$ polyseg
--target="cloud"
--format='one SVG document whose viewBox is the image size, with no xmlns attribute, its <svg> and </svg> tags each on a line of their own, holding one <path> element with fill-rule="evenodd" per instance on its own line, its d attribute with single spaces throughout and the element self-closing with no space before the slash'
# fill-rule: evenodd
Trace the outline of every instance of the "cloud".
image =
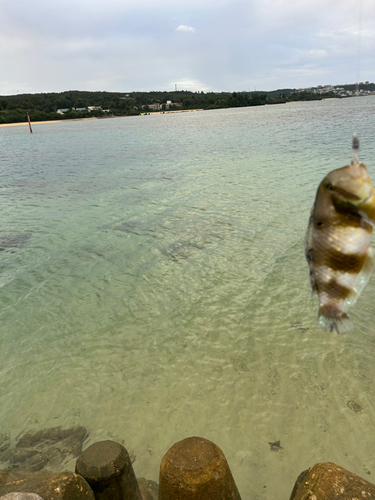
<svg viewBox="0 0 375 500">
<path fill-rule="evenodd" d="M 175 30 L 175 31 L 186 32 L 195 32 L 195 28 L 189 26 L 183 25 L 179 25 Z"/>
<path fill-rule="evenodd" d="M 210 89 L 208 86 L 201 82 L 196 80 L 182 79 L 181 79 L 177 81 L 175 85 L 176 85 L 178 90 L 186 90 L 195 92 L 199 91 L 209 91 Z M 171 82 L 171 86 L 172 88 L 172 84 Z"/>
<path fill-rule="evenodd" d="M 143 90 L 173 90 L 176 86 L 197 90 L 232 91 L 254 88 L 265 90 L 289 87 L 307 87 L 331 82 L 350 83 L 356 80 L 358 61 L 361 62 L 361 80 L 372 80 L 375 75 L 373 56 L 375 52 L 375 13 L 372 0 L 360 0 L 361 7 L 353 4 L 353 0 L 219 0 L 190 0 L 184 3 L 173 0 L 95 0 L 53 0 L 0 0 L 0 94 L 14 93 L 14 90 L 34 92 L 62 91 L 67 89 L 120 91 Z"/>
</svg>

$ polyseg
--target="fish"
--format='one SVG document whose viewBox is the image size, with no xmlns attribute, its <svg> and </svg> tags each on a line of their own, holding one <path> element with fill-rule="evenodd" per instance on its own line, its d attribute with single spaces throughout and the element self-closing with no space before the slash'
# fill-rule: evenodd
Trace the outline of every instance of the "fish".
<svg viewBox="0 0 375 500">
<path fill-rule="evenodd" d="M 353 140 L 353 156 L 350 164 L 332 171 L 323 179 L 318 188 L 309 220 L 305 243 L 305 256 L 308 264 L 312 294 L 317 294 L 319 303 L 318 320 L 318 327 L 342 334 L 352 331 L 355 327 L 347 314 L 347 309 L 355 303 L 368 281 L 375 266 L 374 253 L 370 245 L 373 226 L 375 225 L 375 193 L 366 166 L 359 162 L 359 141 L 355 134 Z"/>
</svg>

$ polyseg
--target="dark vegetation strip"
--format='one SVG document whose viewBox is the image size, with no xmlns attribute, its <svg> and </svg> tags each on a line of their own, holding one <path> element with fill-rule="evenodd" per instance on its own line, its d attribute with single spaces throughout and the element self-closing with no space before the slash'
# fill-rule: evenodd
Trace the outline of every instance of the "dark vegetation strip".
<svg viewBox="0 0 375 500">
<path fill-rule="evenodd" d="M 108 92 L 70 91 L 58 93 L 20 94 L 8 96 L 0 96 L 0 124 L 25 122 L 27 111 L 32 121 L 60 120 L 78 118 L 137 115 L 143 112 L 153 112 L 149 105 L 159 103 L 162 111 L 168 109 L 166 105 L 167 101 L 180 104 L 178 106 L 170 105 L 169 109 L 179 109 L 183 110 L 196 109 L 213 109 L 252 106 L 283 103 L 293 101 L 317 100 L 337 96 L 333 93 L 321 94 L 310 93 L 293 89 L 282 89 L 277 91 L 267 92 L 240 92 L 226 93 L 178 91 L 170 92 L 134 92 L 128 93 Z M 102 108 L 91 111 L 86 110 L 90 106 Z M 70 110 L 60 114 L 56 111 L 60 109 Z"/>
</svg>

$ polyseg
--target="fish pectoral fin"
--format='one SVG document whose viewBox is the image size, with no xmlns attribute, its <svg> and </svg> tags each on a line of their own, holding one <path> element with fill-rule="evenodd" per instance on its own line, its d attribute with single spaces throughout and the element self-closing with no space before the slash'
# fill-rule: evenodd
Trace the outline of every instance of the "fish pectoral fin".
<svg viewBox="0 0 375 500">
<path fill-rule="evenodd" d="M 349 293 L 345 301 L 346 307 L 352 306 L 356 301 L 360 295 L 367 283 L 374 269 L 375 263 L 374 251 L 370 247 L 362 268 L 358 276 L 352 289 Z"/>
<path fill-rule="evenodd" d="M 363 221 L 373 227 L 375 227 L 375 221 L 372 219 L 365 213 L 361 211 L 358 211 L 358 215 L 363 219 Z"/>
<path fill-rule="evenodd" d="M 309 217 L 308 226 L 305 238 L 305 255 L 307 255 L 307 254 L 312 247 L 313 237 L 313 210 L 315 209 L 312 209 Z"/>
</svg>

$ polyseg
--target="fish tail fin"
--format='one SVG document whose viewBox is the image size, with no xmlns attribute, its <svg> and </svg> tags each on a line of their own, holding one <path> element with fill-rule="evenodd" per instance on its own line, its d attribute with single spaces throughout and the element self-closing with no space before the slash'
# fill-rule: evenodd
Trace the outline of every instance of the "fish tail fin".
<svg viewBox="0 0 375 500">
<path fill-rule="evenodd" d="M 326 314 L 326 311 L 323 312 L 319 311 L 318 324 L 318 328 L 329 330 L 331 333 L 334 329 L 338 334 L 345 334 L 353 330 L 354 330 L 354 326 L 352 322 L 349 318 L 346 313 L 343 312 L 338 315 Z"/>
</svg>

